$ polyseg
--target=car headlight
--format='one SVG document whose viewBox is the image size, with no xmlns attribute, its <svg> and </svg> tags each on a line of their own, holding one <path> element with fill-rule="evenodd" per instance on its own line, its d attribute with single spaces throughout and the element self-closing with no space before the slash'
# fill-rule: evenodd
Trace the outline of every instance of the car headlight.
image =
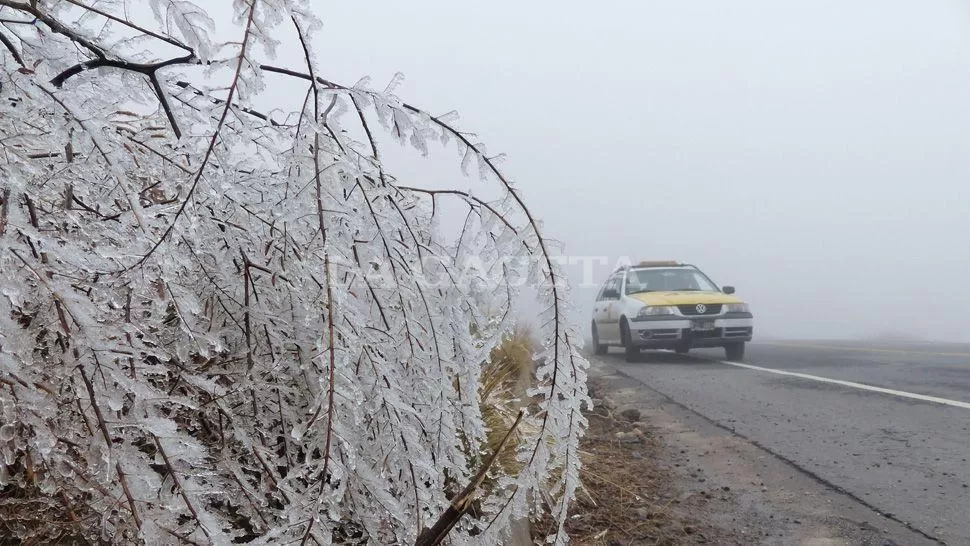
<svg viewBox="0 0 970 546">
<path fill-rule="evenodd" d="M 732 303 L 726 305 L 725 311 L 729 313 L 746 313 L 750 312 L 749 304 L 745 303 Z"/>
<path fill-rule="evenodd" d="M 675 314 L 674 307 L 672 306 L 645 306 L 640 309 L 637 316 L 642 317 L 654 316 L 671 315 Z"/>
</svg>

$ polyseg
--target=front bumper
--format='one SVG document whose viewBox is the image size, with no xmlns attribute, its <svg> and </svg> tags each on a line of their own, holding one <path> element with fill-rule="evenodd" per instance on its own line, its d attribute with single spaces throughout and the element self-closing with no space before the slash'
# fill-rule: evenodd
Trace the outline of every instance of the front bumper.
<svg viewBox="0 0 970 546">
<path fill-rule="evenodd" d="M 672 315 L 645 318 L 629 321 L 630 337 L 634 345 L 640 348 L 671 349 L 686 347 L 721 347 L 734 343 L 751 341 L 753 336 L 753 315 L 749 313 L 727 313 L 722 315 L 689 317 Z M 708 323 L 705 328 L 699 329 L 701 321 Z"/>
</svg>

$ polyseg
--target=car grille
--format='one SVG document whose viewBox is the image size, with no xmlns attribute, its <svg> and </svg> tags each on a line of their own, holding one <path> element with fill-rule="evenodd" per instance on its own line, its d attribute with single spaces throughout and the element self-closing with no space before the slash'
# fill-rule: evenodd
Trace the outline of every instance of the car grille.
<svg viewBox="0 0 970 546">
<path fill-rule="evenodd" d="M 679 305 L 678 307 L 683 315 L 692 316 L 699 316 L 720 314 L 722 309 L 722 304 L 705 304 L 705 308 L 703 312 L 699 312 L 695 303 L 691 305 Z"/>
<path fill-rule="evenodd" d="M 718 339 L 722 337 L 722 329 L 718 328 L 717 329 L 706 331 L 688 331 L 687 336 L 693 339 Z"/>
</svg>

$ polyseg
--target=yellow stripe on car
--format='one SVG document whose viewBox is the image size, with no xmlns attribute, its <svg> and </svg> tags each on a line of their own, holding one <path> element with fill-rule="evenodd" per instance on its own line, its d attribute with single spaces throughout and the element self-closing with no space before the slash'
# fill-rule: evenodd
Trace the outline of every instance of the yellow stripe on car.
<svg viewBox="0 0 970 546">
<path fill-rule="evenodd" d="M 648 292 L 629 295 L 633 298 L 647 305 L 681 305 L 714 304 L 743 303 L 740 298 L 716 292 Z"/>
</svg>

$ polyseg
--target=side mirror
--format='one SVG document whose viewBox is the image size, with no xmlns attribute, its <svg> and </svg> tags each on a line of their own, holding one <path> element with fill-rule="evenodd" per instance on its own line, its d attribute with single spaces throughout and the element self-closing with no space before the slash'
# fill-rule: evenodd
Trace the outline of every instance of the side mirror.
<svg viewBox="0 0 970 546">
<path fill-rule="evenodd" d="M 608 289 L 603 292 L 603 298 L 606 299 L 619 299 L 619 293 L 617 290 L 613 289 Z"/>
<path fill-rule="evenodd" d="M 735 292 L 735 287 L 731 286 L 724 286 L 722 289 L 723 293 L 728 294 L 734 294 Z"/>
</svg>

